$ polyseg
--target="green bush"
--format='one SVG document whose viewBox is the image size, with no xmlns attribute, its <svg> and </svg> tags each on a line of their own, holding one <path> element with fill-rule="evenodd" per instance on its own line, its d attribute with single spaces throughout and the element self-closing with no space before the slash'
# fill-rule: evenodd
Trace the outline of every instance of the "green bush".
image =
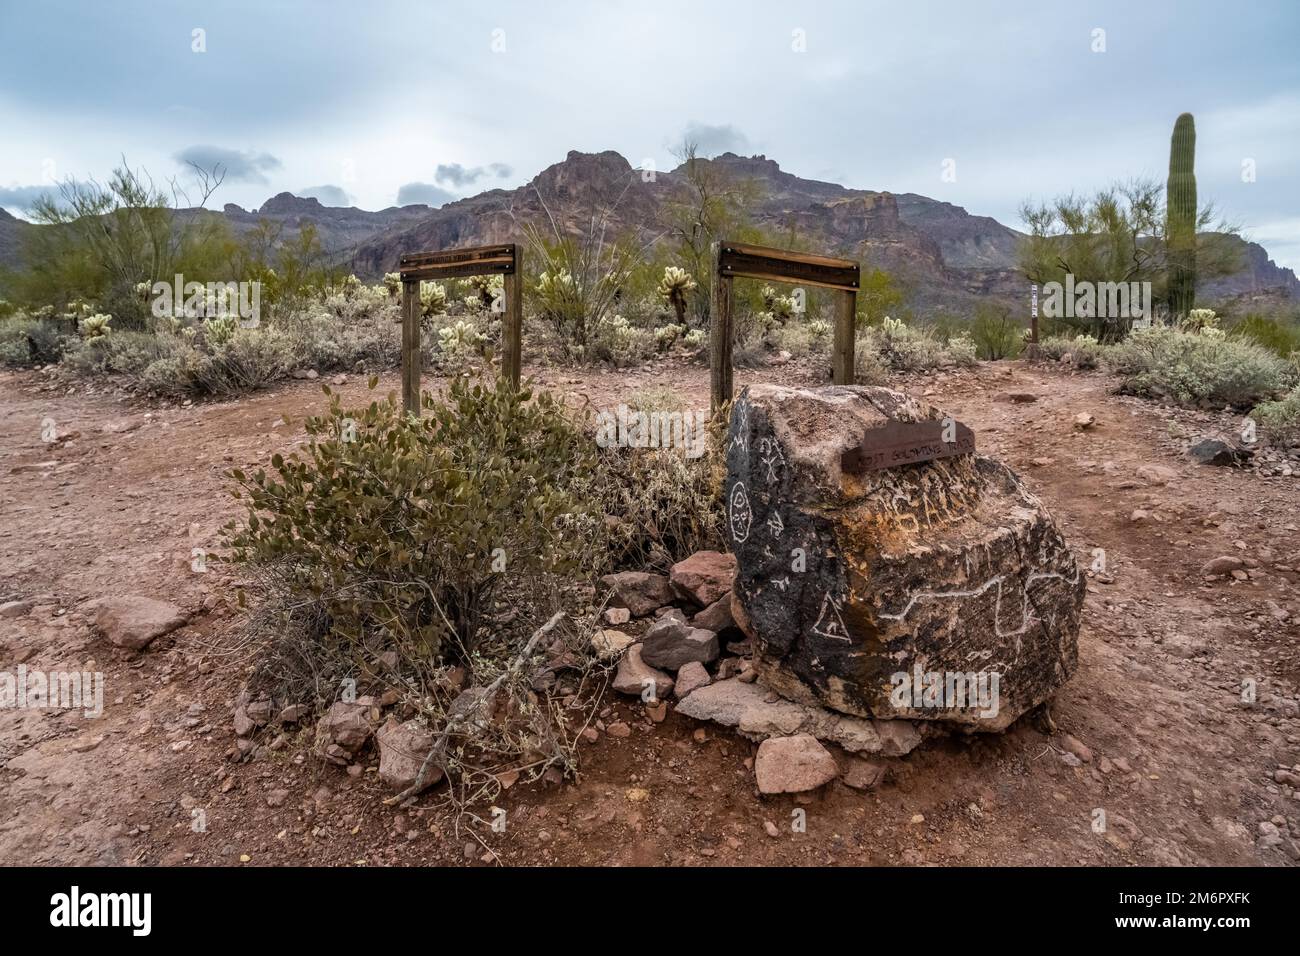
<svg viewBox="0 0 1300 956">
<path fill-rule="evenodd" d="M 1296 352 L 1300 352 L 1300 325 L 1260 315 L 1253 314 L 1246 316 L 1235 324 L 1229 332 L 1230 337 L 1248 340 L 1264 347 L 1284 358 Z"/>
<path fill-rule="evenodd" d="M 1049 336 L 1039 343 L 1039 357 L 1053 361 L 1065 361 L 1079 369 L 1096 369 L 1101 363 L 1105 349 L 1090 335 L 1080 334 L 1072 338 L 1067 336 Z"/>
<path fill-rule="evenodd" d="M 1300 385 L 1292 389 L 1282 400 L 1262 403 L 1254 409 L 1252 416 L 1263 429 L 1266 435 L 1272 439 L 1279 439 L 1284 442 L 1294 442 L 1300 439 Z"/>
<path fill-rule="evenodd" d="M 915 372 L 932 370 L 950 362 L 950 357 L 946 354 L 943 344 L 929 329 L 910 326 L 901 321 L 886 317 L 880 326 L 866 329 L 859 335 L 858 350 L 874 351 L 885 365 L 894 370 Z"/>
<path fill-rule="evenodd" d="M 1020 354 L 1024 339 L 1024 327 L 1012 318 L 1007 310 L 982 306 L 978 310 L 970 331 L 971 337 L 975 344 L 978 357 L 982 360 L 993 361 L 1014 358 Z"/>
<path fill-rule="evenodd" d="M 578 484 L 578 490 L 605 518 L 599 570 L 642 569 L 649 566 L 666 567 L 700 550 L 723 549 L 723 504 L 721 491 L 725 475 L 723 446 L 725 425 L 708 425 L 703 453 L 692 459 L 679 448 L 662 449 L 613 447 L 600 449 L 592 473 Z M 649 388 L 635 394 L 627 401 L 630 411 L 692 413 L 679 392 L 664 388 Z"/>
<path fill-rule="evenodd" d="M 515 592 L 524 578 L 576 570 L 589 553 L 592 530 L 602 522 L 572 491 L 577 479 L 591 475 L 591 442 L 567 419 L 560 404 L 547 394 L 513 389 L 504 379 L 491 386 L 456 378 L 443 399 L 423 395 L 424 418 L 406 417 L 393 396 L 358 409 L 345 409 L 339 397 L 331 394 L 328 414 L 307 420 L 307 448 L 287 459 L 274 455 L 271 473 L 229 473 L 249 508 L 244 526 L 226 526 L 234 558 L 240 562 L 267 563 L 287 570 L 292 588 L 326 607 L 334 634 L 352 642 L 380 633 L 429 658 L 450 651 L 467 656 L 488 633 L 488 616 L 498 598 Z"/>
<path fill-rule="evenodd" d="M 51 320 L 17 316 L 0 321 L 0 366 L 26 367 L 56 363 L 61 360 L 66 349 L 76 341 L 75 336 L 68 335 L 65 327 Z"/>
<path fill-rule="evenodd" d="M 1132 394 L 1184 403 L 1243 408 L 1259 403 L 1292 384 L 1295 378 L 1295 369 L 1261 346 L 1243 340 L 1189 333 L 1166 327 L 1136 330 L 1124 341 L 1108 348 L 1106 355 L 1107 364 L 1124 379 L 1121 389 Z"/>
</svg>

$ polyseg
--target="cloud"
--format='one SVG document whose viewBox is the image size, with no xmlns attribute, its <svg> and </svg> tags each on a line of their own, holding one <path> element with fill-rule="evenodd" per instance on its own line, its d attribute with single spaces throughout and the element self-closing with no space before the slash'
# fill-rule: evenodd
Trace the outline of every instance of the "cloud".
<svg viewBox="0 0 1300 956">
<path fill-rule="evenodd" d="M 0 207 L 24 211 L 28 210 L 40 195 L 49 194 L 57 198 L 58 194 L 57 186 L 25 186 L 0 187 Z"/>
<path fill-rule="evenodd" d="M 686 127 L 682 135 L 682 141 L 694 143 L 698 150 L 698 154 L 703 157 L 712 156 L 725 152 L 744 153 L 749 150 L 749 139 L 732 124 L 718 125 L 705 124 L 692 121 Z"/>
<path fill-rule="evenodd" d="M 269 153 L 237 150 L 211 145 L 193 145 L 177 153 L 175 158 L 182 163 L 192 163 L 208 170 L 219 164 L 226 170 L 226 182 L 269 183 L 266 172 L 280 169 L 282 165 L 279 159 Z"/>
<path fill-rule="evenodd" d="M 340 187 L 330 184 L 326 184 L 298 190 L 293 194 L 301 198 L 317 198 L 324 206 L 339 207 L 345 207 L 351 204 L 349 195 Z"/>
<path fill-rule="evenodd" d="M 433 207 L 439 207 L 455 199 L 455 195 L 435 185 L 421 182 L 411 182 L 403 185 L 398 189 L 397 202 L 398 206 L 417 204 L 423 204 Z"/>
<path fill-rule="evenodd" d="M 485 166 L 466 167 L 458 163 L 439 164 L 435 171 L 435 180 L 459 188 L 472 185 L 484 177 L 490 176 L 500 179 L 511 175 L 512 169 L 509 165 L 502 163 L 492 163 Z"/>
</svg>

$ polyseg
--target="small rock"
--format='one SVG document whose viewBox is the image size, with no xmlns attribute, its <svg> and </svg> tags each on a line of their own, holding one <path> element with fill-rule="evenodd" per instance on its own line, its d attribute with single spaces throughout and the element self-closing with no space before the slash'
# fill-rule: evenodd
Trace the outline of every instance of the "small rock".
<svg viewBox="0 0 1300 956">
<path fill-rule="evenodd" d="M 34 606 L 35 602 L 31 600 L 14 600 L 0 604 L 0 619 L 5 619 L 16 618 L 25 615 Z"/>
<path fill-rule="evenodd" d="M 631 735 L 631 727 L 625 722 L 619 721 L 608 725 L 606 732 L 610 737 L 622 739 Z"/>
<path fill-rule="evenodd" d="M 801 734 L 796 736 L 768 738 L 760 743 L 755 761 L 755 774 L 759 791 L 764 794 L 799 793 L 815 790 L 839 776 L 839 769 L 832 755 L 811 735 Z"/>
<path fill-rule="evenodd" d="M 866 791 L 874 790 L 882 783 L 886 774 L 886 769 L 883 765 L 870 761 L 858 758 L 851 761 L 842 778 L 843 783 L 855 789 Z"/>
<path fill-rule="evenodd" d="M 634 639 L 624 632 L 612 629 L 596 630 L 592 636 L 591 643 L 599 659 L 603 661 L 611 661 L 619 659 L 630 645 L 634 643 Z"/>
<path fill-rule="evenodd" d="M 1205 563 L 1201 569 L 1202 574 L 1209 575 L 1225 575 L 1244 568 L 1244 562 L 1241 558 L 1233 556 L 1220 556 Z"/>
<path fill-rule="evenodd" d="M 670 675 L 654 668 L 644 662 L 641 655 L 641 644 L 635 644 L 628 649 L 619 663 L 613 683 L 614 689 L 621 693 L 639 697 L 648 692 L 644 699 L 651 700 L 668 697 L 672 692 L 674 681 Z"/>
<path fill-rule="evenodd" d="M 644 662 L 650 666 L 674 671 L 691 661 L 710 663 L 719 656 L 719 643 L 716 633 L 684 624 L 666 617 L 656 622 L 646 633 L 641 646 L 641 655 Z"/>
<path fill-rule="evenodd" d="M 634 618 L 644 616 L 672 602 L 673 595 L 668 578 L 662 575 L 645 572 L 628 571 L 604 576 L 600 579 L 602 584 L 611 589 L 613 593 L 611 603 L 616 606 L 626 608 Z"/>
<path fill-rule="evenodd" d="M 1228 466 L 1247 460 L 1250 456 L 1250 452 L 1232 446 L 1218 439 L 1205 438 L 1192 445 L 1189 449 L 1189 453 L 1193 460 L 1201 464 L 1219 466 Z"/>
<path fill-rule="evenodd" d="M 142 650 L 154 640 L 184 625 L 189 616 L 175 605 L 137 595 L 124 595 L 119 597 L 104 598 L 94 602 L 91 607 L 95 627 L 114 645 L 133 650 Z"/>
<path fill-rule="evenodd" d="M 691 622 L 691 626 L 719 633 L 735 626 L 732 611 L 732 599 L 731 592 L 729 592 L 702 611 L 695 615 Z"/>
<path fill-rule="evenodd" d="M 273 808 L 277 808 L 283 805 L 289 796 L 289 791 L 286 789 L 276 789 L 269 792 L 266 797 L 267 805 Z"/>
<path fill-rule="evenodd" d="M 380 753 L 379 779 L 394 791 L 402 791 L 414 784 L 421 766 L 434 744 L 434 736 L 423 724 L 416 720 L 401 722 L 391 716 L 376 735 Z M 426 777 L 426 786 L 430 786 L 439 781 L 443 775 L 441 769 L 432 766 Z"/>
<path fill-rule="evenodd" d="M 713 681 L 703 663 L 696 661 L 690 661 L 683 665 L 677 672 L 675 684 L 675 695 L 679 700 L 685 698 L 693 691 L 708 685 Z"/>
<path fill-rule="evenodd" d="M 620 625 L 628 623 L 631 617 L 631 613 L 629 609 L 624 607 L 612 607 L 606 609 L 603 613 L 604 621 L 611 625 Z"/>
<path fill-rule="evenodd" d="M 672 566 L 669 578 L 673 592 L 683 599 L 692 601 L 700 607 L 710 607 L 732 589 L 732 584 L 736 571 L 736 560 L 734 555 L 711 551 L 701 551 Z"/>
<path fill-rule="evenodd" d="M 1096 421 L 1093 415 L 1085 412 L 1080 412 L 1074 416 L 1073 423 L 1073 427 L 1078 430 L 1085 430 L 1094 426 Z"/>
</svg>

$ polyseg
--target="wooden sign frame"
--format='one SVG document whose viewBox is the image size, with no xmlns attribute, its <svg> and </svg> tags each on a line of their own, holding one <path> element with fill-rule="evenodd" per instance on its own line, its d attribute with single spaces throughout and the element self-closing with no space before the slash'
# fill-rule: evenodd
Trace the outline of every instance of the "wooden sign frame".
<svg viewBox="0 0 1300 956">
<path fill-rule="evenodd" d="M 399 267 L 402 286 L 402 393 L 404 410 L 416 416 L 420 416 L 421 340 L 419 288 L 421 282 L 482 275 L 504 275 L 504 300 L 502 358 L 501 372 L 517 387 L 520 383 L 522 335 L 522 260 L 517 243 L 505 243 L 433 252 L 402 254 Z"/>
<path fill-rule="evenodd" d="M 711 295 L 711 409 L 714 414 L 733 398 L 733 370 L 732 283 L 735 278 L 750 278 L 826 288 L 837 290 L 832 358 L 832 380 L 834 384 L 853 384 L 857 292 L 860 287 L 860 264 L 851 260 L 719 240 L 712 248 L 714 266 Z"/>
</svg>

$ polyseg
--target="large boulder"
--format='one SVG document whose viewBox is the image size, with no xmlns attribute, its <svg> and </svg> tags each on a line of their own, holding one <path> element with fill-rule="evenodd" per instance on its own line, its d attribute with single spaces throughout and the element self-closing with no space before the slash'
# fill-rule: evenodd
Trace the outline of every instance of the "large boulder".
<svg viewBox="0 0 1300 956">
<path fill-rule="evenodd" d="M 603 576 L 600 582 L 612 591 L 610 604 L 614 607 L 627 609 L 633 617 L 645 616 L 672 602 L 674 598 L 668 577 L 648 572 L 627 571 Z"/>
<path fill-rule="evenodd" d="M 699 551 L 673 566 L 670 571 L 670 581 L 673 592 L 681 599 L 691 601 L 702 607 L 707 607 L 715 603 L 731 590 L 736 564 L 734 555 L 711 551 Z"/>
<path fill-rule="evenodd" d="M 755 640 L 755 667 L 762 681 L 789 698 L 864 717 L 937 720 L 985 731 L 1000 730 L 1054 693 L 1076 669 L 1078 624 L 1087 582 L 1047 511 L 1005 464 L 962 450 L 973 447 L 973 435 L 938 409 L 889 388 L 845 386 L 805 389 L 755 384 L 744 391 L 733 408 L 727 451 L 727 525 L 738 568 L 735 586 L 736 619 Z"/>
</svg>

